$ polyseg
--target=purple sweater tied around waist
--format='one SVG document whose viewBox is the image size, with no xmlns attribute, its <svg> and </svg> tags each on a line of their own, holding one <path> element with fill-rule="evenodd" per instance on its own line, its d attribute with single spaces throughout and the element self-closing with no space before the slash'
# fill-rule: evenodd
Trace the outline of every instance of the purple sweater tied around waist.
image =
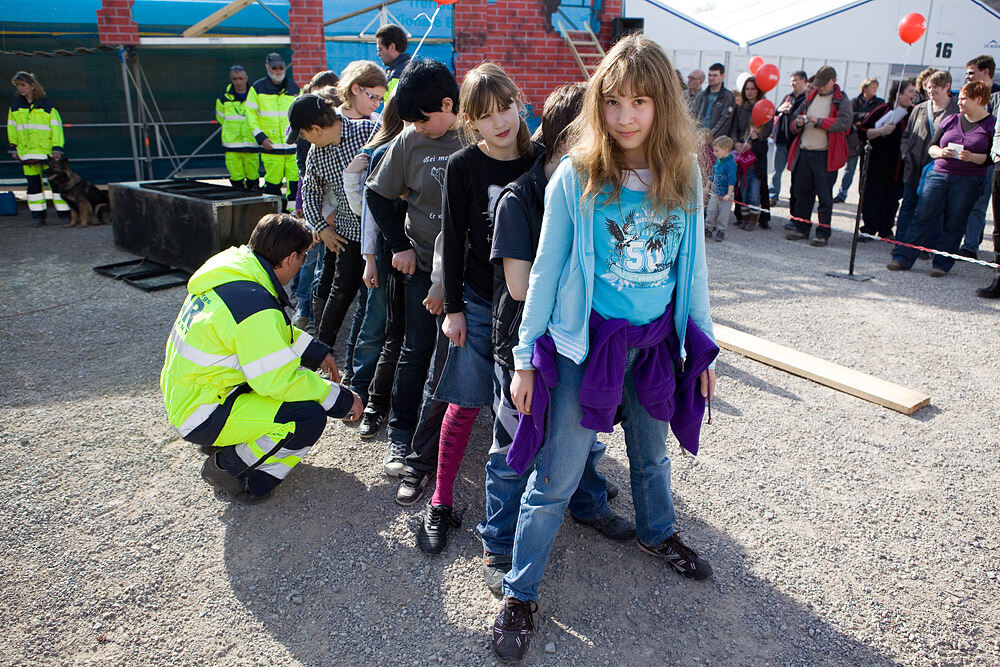
<svg viewBox="0 0 1000 667">
<path fill-rule="evenodd" d="M 683 448 L 695 455 L 698 451 L 700 428 L 705 409 L 705 400 L 700 394 L 698 378 L 718 355 L 719 347 L 688 318 L 685 346 L 687 357 L 685 368 L 680 371 L 680 344 L 673 322 L 673 303 L 661 317 L 647 325 L 636 326 L 623 319 L 606 319 L 592 311 L 590 317 L 590 347 L 579 398 L 583 414 L 581 426 L 595 431 L 612 432 L 617 409 L 621 406 L 628 348 L 639 348 L 633 369 L 634 383 L 640 403 L 652 417 L 670 423 L 671 429 Z M 532 360 L 535 370 L 531 415 L 522 415 L 506 460 L 519 475 L 525 473 L 543 443 L 551 389 L 558 383 L 555 344 L 547 334 L 536 340 Z"/>
</svg>

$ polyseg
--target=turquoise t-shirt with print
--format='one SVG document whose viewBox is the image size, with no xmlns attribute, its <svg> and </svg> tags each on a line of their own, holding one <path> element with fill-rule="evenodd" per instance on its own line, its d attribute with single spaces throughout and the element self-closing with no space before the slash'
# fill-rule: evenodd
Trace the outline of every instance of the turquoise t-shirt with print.
<svg viewBox="0 0 1000 667">
<path fill-rule="evenodd" d="M 645 199 L 647 193 L 622 187 L 618 201 L 603 202 L 598 198 L 594 216 L 595 281 L 592 308 L 604 317 L 625 319 L 634 325 L 645 325 L 662 316 L 673 296 L 677 276 L 676 262 L 683 231 L 684 215 L 681 209 L 664 214 L 655 210 Z"/>
</svg>

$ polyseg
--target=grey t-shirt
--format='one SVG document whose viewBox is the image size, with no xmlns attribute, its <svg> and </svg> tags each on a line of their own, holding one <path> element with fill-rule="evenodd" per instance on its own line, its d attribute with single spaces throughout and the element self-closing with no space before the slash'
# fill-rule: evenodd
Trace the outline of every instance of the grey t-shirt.
<svg viewBox="0 0 1000 667">
<path fill-rule="evenodd" d="M 393 199 L 405 196 L 407 201 L 405 232 L 417 255 L 418 268 L 431 272 L 435 239 L 442 230 L 442 208 L 445 172 L 449 156 L 460 149 L 461 145 L 456 130 L 451 130 L 437 139 L 431 139 L 408 126 L 396 139 L 387 150 L 376 171 L 367 182 L 367 187 L 384 198 Z"/>
</svg>

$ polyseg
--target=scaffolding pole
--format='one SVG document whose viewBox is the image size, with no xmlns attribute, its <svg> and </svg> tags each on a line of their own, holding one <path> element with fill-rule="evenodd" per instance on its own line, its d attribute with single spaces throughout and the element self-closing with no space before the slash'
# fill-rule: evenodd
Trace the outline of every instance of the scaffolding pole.
<svg viewBox="0 0 1000 667">
<path fill-rule="evenodd" d="M 135 177 L 137 181 L 142 180 L 139 162 L 135 131 L 135 124 L 131 97 L 127 63 L 126 60 L 127 49 L 123 46 L 119 48 L 119 55 L 121 67 L 123 86 L 125 97 L 132 153 L 132 158 L 134 167 Z"/>
</svg>

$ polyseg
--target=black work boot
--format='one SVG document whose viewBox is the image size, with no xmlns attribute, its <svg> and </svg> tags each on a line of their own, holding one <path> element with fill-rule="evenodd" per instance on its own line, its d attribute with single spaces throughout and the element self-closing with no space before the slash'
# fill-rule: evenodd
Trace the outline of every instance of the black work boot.
<svg viewBox="0 0 1000 667">
<path fill-rule="evenodd" d="M 989 286 L 982 288 L 977 288 L 976 293 L 977 297 L 992 299 L 1000 298 L 1000 273 L 997 273 Z"/>
</svg>

